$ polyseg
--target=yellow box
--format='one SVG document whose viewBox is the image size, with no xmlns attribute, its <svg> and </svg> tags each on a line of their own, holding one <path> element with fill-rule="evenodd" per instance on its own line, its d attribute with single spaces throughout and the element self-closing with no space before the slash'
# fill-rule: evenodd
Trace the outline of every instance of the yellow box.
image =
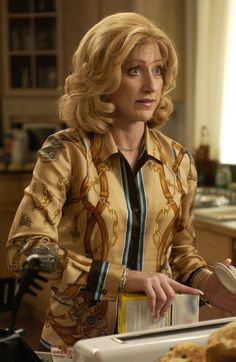
<svg viewBox="0 0 236 362">
<path fill-rule="evenodd" d="M 194 296 L 186 294 L 177 294 L 174 302 L 168 310 L 164 317 L 157 320 L 152 316 L 147 303 L 147 298 L 145 294 L 129 293 L 124 293 L 119 296 L 118 311 L 118 332 L 120 333 L 136 331 L 147 329 L 159 328 L 175 325 L 197 323 L 199 319 L 199 296 Z"/>
</svg>

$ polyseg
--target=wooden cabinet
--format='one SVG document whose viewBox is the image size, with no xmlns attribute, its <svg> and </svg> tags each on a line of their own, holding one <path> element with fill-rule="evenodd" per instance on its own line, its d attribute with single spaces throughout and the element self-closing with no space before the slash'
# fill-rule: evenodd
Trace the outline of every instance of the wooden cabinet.
<svg viewBox="0 0 236 362">
<path fill-rule="evenodd" d="M 61 29 L 60 22 L 60 2 L 55 0 L 25 0 L 21 1 L 15 0 L 4 0 L 1 2 L 2 20 L 2 28 L 3 38 L 2 42 L 3 52 L 3 65 L 5 77 L 4 80 L 4 94 L 15 95 L 23 95 L 42 92 L 45 94 L 56 89 L 61 83 L 61 65 L 60 33 Z"/>
<path fill-rule="evenodd" d="M 1 222 L 0 239 L 0 253 L 1 257 L 0 270 L 0 277 L 11 275 L 6 265 L 5 250 L 5 246 L 14 216 L 19 203 L 23 195 L 24 189 L 29 183 L 31 178 L 31 174 L 25 173 L 0 173 L 0 218 Z"/>
<path fill-rule="evenodd" d="M 0 173 L 0 218 L 1 222 L 0 239 L 0 253 L 1 257 L 0 270 L 0 278 L 12 276 L 7 267 L 5 253 L 5 246 L 14 216 L 20 201 L 22 199 L 25 187 L 30 183 L 32 173 L 10 172 L 8 173 Z M 30 314 L 33 318 L 43 323 L 47 306 L 49 302 L 50 284 L 40 283 L 44 290 L 40 291 L 36 290 L 37 296 L 25 295 L 23 298 L 23 306 L 26 306 L 28 315 Z"/>
<path fill-rule="evenodd" d="M 198 250 L 200 255 L 204 257 L 209 264 L 213 264 L 217 261 L 222 261 L 228 257 L 233 258 L 232 249 L 232 238 L 226 235 L 218 233 L 197 227 L 196 230 Z"/>
<path fill-rule="evenodd" d="M 63 10 L 64 0 L 2 0 L 0 3 L 0 30 L 2 35 L 0 43 L 2 56 L 0 61 L 2 78 L 3 81 L 0 90 L 2 94 L 1 103 L 1 136 L 12 131 L 14 127 L 21 128 L 24 122 L 34 122 L 35 120 L 46 123 L 52 120 L 57 121 L 58 117 L 56 104 L 64 82 L 63 63 L 63 56 L 64 42 L 62 25 L 63 23 Z"/>
<path fill-rule="evenodd" d="M 224 231 L 223 227 L 221 231 L 220 224 L 219 226 L 209 223 L 206 221 L 196 220 L 195 224 L 195 228 L 197 239 L 197 246 L 199 253 L 209 264 L 213 265 L 217 261 L 221 262 L 228 257 L 235 261 L 234 252 L 234 240 L 233 235 L 231 236 L 229 231 Z M 200 320 L 208 320 L 212 319 L 229 317 L 230 314 L 222 310 L 215 307 L 209 308 L 208 306 L 200 307 Z M 236 233 L 236 230 L 233 232 Z"/>
</svg>

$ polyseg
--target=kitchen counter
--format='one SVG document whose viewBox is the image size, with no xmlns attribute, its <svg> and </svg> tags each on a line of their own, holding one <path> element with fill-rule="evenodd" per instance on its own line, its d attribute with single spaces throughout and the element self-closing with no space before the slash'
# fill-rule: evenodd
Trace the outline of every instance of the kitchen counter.
<svg viewBox="0 0 236 362">
<path fill-rule="evenodd" d="M 32 173 L 32 171 L 34 166 L 34 162 L 29 162 L 23 165 L 19 164 L 15 164 L 11 163 L 12 164 L 6 164 L 2 162 L 0 162 L 0 174 L 4 174 L 19 173 Z"/>
<path fill-rule="evenodd" d="M 214 220 L 209 217 L 202 215 L 197 214 L 197 208 L 195 211 L 195 221 L 194 223 L 195 227 L 197 247 L 199 254 L 206 260 L 208 264 L 213 265 L 216 261 L 223 262 L 227 258 L 232 258 L 232 264 L 236 266 L 236 219 L 232 220 L 224 221 Z M 222 310 L 215 307 L 209 308 L 206 306 L 200 307 L 199 316 L 200 320 L 209 320 L 217 318 L 222 318 L 229 317 L 230 314 Z M 208 209 L 209 208 L 205 209 L 206 214 Z"/>
<path fill-rule="evenodd" d="M 233 220 L 223 221 L 215 220 L 209 217 L 199 214 L 195 210 L 195 218 L 194 225 L 196 234 L 196 238 L 197 246 L 199 253 L 208 263 L 212 265 L 217 261 L 221 261 L 221 262 L 227 258 L 231 258 L 234 265 L 236 265 L 236 220 L 232 219 Z M 205 212 L 208 213 L 207 209 Z"/>
<path fill-rule="evenodd" d="M 236 239 L 236 219 L 234 220 L 223 221 L 213 220 L 204 216 L 200 216 L 195 214 L 195 220 L 194 222 L 195 228 L 199 228 L 208 230 L 209 231 L 231 237 Z"/>
</svg>

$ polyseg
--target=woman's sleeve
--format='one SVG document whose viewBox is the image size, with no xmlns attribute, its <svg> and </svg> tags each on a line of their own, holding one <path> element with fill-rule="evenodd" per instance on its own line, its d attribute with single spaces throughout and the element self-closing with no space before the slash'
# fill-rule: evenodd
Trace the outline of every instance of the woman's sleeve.
<svg viewBox="0 0 236 362">
<path fill-rule="evenodd" d="M 211 268 L 203 258 L 198 253 L 196 241 L 196 237 L 194 227 L 194 219 L 193 210 L 197 187 L 197 173 L 193 159 L 190 154 L 186 153 L 184 163 L 185 161 L 184 169 L 187 170 L 187 178 L 186 182 L 187 186 L 186 191 L 182 197 L 180 213 L 176 232 L 174 237 L 170 263 L 173 274 L 173 278 L 181 282 L 192 286 L 198 288 L 202 280 L 211 273 Z"/>
<path fill-rule="evenodd" d="M 38 154 L 39 156 L 34 169 L 32 179 L 30 184 L 25 190 L 23 198 L 18 208 L 11 228 L 6 246 L 6 250 L 9 269 L 14 273 L 19 273 L 22 265 L 28 256 L 36 253 L 41 257 L 43 273 L 49 280 L 51 285 L 63 296 L 68 296 L 75 293 L 75 289 L 80 290 L 84 290 L 85 296 L 90 300 L 99 300 L 104 299 L 111 300 L 115 300 L 117 296 L 122 272 L 122 265 L 115 265 L 105 261 L 97 261 L 68 249 L 64 249 L 59 246 L 58 239 L 58 228 L 63 212 L 63 207 L 65 203 L 70 186 L 73 172 L 72 166 L 73 162 L 71 158 L 70 144 L 61 140 L 60 137 L 51 136 L 45 143 L 43 147 Z M 53 271 L 47 272 L 48 268 Z"/>
</svg>

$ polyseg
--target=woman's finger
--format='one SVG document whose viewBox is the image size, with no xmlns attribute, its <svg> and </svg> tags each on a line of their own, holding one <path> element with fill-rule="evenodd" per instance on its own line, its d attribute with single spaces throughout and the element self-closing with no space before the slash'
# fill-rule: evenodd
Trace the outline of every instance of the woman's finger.
<svg viewBox="0 0 236 362">
<path fill-rule="evenodd" d="M 154 289 L 156 293 L 157 302 L 156 303 L 156 314 L 158 314 L 161 316 L 163 316 L 165 314 L 172 304 L 175 298 L 176 294 L 172 287 L 171 287 L 169 283 L 165 282 L 164 282 L 160 284 L 161 291 L 161 295 L 158 291 L 154 286 Z"/>
<path fill-rule="evenodd" d="M 229 267 L 232 261 L 230 258 L 228 258 L 224 260 L 223 263 L 226 267 Z"/>
<path fill-rule="evenodd" d="M 154 274 L 149 280 L 149 287 L 147 291 L 146 289 L 146 293 L 148 297 L 148 303 L 150 307 L 150 309 L 154 317 L 154 318 L 158 318 L 163 315 L 168 309 L 173 302 L 175 298 L 175 292 L 169 283 L 170 279 L 168 277 L 161 275 L 156 275 Z"/>
<path fill-rule="evenodd" d="M 201 290 L 195 288 L 189 287 L 180 283 L 177 282 L 171 279 L 170 282 L 171 287 L 174 289 L 175 293 L 183 294 L 187 294 L 196 295 L 203 294 Z"/>
</svg>

